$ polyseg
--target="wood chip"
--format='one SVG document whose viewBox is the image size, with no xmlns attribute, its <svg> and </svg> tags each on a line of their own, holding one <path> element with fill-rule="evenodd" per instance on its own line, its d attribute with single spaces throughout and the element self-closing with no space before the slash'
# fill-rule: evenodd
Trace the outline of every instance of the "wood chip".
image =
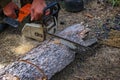
<svg viewBox="0 0 120 80">
<path fill-rule="evenodd" d="M 20 80 L 19 77 L 11 75 L 12 74 L 6 74 L 3 78 L 3 80 Z"/>
<path fill-rule="evenodd" d="M 88 28 L 85 29 L 80 32 L 80 37 L 85 38 L 88 34 L 87 33 L 91 30 Z"/>
<path fill-rule="evenodd" d="M 59 39 L 55 39 L 53 42 L 55 43 L 53 44 L 60 44 L 61 43 Z"/>
</svg>

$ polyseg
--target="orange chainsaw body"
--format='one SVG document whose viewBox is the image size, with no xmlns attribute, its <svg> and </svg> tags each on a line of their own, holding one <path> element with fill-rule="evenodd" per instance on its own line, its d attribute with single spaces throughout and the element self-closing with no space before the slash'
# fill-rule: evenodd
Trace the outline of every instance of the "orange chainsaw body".
<svg viewBox="0 0 120 80">
<path fill-rule="evenodd" d="M 30 14 L 31 4 L 27 3 L 29 4 L 27 4 L 21 8 L 20 9 L 18 15 L 18 21 L 21 22 L 23 21 L 25 17 L 26 17 Z"/>
</svg>

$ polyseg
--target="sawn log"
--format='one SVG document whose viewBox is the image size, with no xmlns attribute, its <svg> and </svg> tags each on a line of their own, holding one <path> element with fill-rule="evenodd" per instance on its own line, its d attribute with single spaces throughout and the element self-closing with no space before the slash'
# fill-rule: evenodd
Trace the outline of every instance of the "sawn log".
<svg viewBox="0 0 120 80">
<path fill-rule="evenodd" d="M 18 60 L 13 63 L 9 65 L 3 69 L 0 70 L 0 80 L 32 80 L 48 80 L 56 73 L 60 71 L 73 61 L 75 57 L 75 54 L 76 52 L 70 49 L 70 48 L 59 42 L 59 39 L 53 39 L 51 40 L 47 40 L 42 43 L 42 44 L 37 47 L 33 49 L 25 55 Z M 81 45 L 85 45 L 85 43 L 81 37 L 80 34 L 84 29 L 84 26 L 77 24 L 78 25 L 74 25 L 67 28 L 58 34 L 58 35 L 71 40 L 80 43 Z M 82 47 L 81 50 L 82 52 Z"/>
</svg>

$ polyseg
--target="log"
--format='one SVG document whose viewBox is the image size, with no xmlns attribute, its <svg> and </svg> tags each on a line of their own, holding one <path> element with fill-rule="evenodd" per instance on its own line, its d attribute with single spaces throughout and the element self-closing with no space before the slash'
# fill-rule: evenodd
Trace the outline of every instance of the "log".
<svg viewBox="0 0 120 80">
<path fill-rule="evenodd" d="M 40 45 L 33 49 L 25 55 L 18 60 L 11 64 L 0 70 L 0 80 L 32 80 L 48 80 L 56 73 L 60 71 L 73 61 L 75 57 L 75 54 L 76 52 L 70 49 L 70 48 L 59 42 L 59 38 L 56 44 L 56 39 L 51 39 L 53 40 L 47 40 L 45 41 Z M 83 41 L 79 34 L 83 29 L 84 31 L 84 26 L 77 24 L 78 25 L 74 25 L 67 28 L 58 34 L 58 35 L 71 40 L 79 43 L 83 45 Z M 82 49 L 81 50 L 82 52 Z"/>
</svg>

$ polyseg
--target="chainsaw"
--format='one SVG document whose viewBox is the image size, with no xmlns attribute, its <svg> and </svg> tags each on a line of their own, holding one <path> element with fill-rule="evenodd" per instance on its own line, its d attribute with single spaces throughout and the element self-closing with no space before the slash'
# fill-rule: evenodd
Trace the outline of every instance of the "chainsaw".
<svg viewBox="0 0 120 80">
<path fill-rule="evenodd" d="M 58 15 L 60 8 L 60 6 L 58 2 L 53 2 L 55 3 L 51 3 L 47 5 L 47 7 L 43 10 L 43 14 L 41 20 L 35 21 L 31 21 L 30 18 L 30 12 L 31 4 L 27 4 L 24 6 L 18 11 L 15 12 L 18 13 L 18 18 L 16 20 L 11 18 L 7 17 L 3 19 L 3 22 L 15 28 L 19 28 L 23 36 L 34 39 L 38 41 L 42 41 L 41 42 L 45 40 L 47 39 L 45 38 L 55 37 L 60 39 L 62 43 L 70 48 L 75 50 L 77 47 L 81 47 L 85 48 L 92 45 L 93 44 L 97 42 L 97 39 L 91 39 L 86 42 L 86 43 L 90 43 L 86 45 L 81 45 L 81 44 L 65 38 L 57 35 L 55 34 L 57 30 L 58 26 Z"/>
<path fill-rule="evenodd" d="M 12 27 L 17 28 L 18 30 L 23 36 L 34 39 L 38 41 L 43 41 L 48 37 L 50 36 L 45 33 L 49 33 L 53 34 L 56 33 L 57 29 L 58 19 L 58 15 L 60 8 L 60 7 L 59 3 L 55 2 L 53 3 L 51 3 L 47 5 L 43 11 L 43 14 L 40 20 L 35 21 L 31 21 L 30 18 L 30 14 L 31 4 L 29 4 L 29 3 L 20 8 L 19 12 L 17 9 L 16 12 L 16 13 L 18 17 L 19 18 L 15 19 L 9 17 L 5 17 L 3 20 L 3 22 L 11 26 Z"/>
</svg>

